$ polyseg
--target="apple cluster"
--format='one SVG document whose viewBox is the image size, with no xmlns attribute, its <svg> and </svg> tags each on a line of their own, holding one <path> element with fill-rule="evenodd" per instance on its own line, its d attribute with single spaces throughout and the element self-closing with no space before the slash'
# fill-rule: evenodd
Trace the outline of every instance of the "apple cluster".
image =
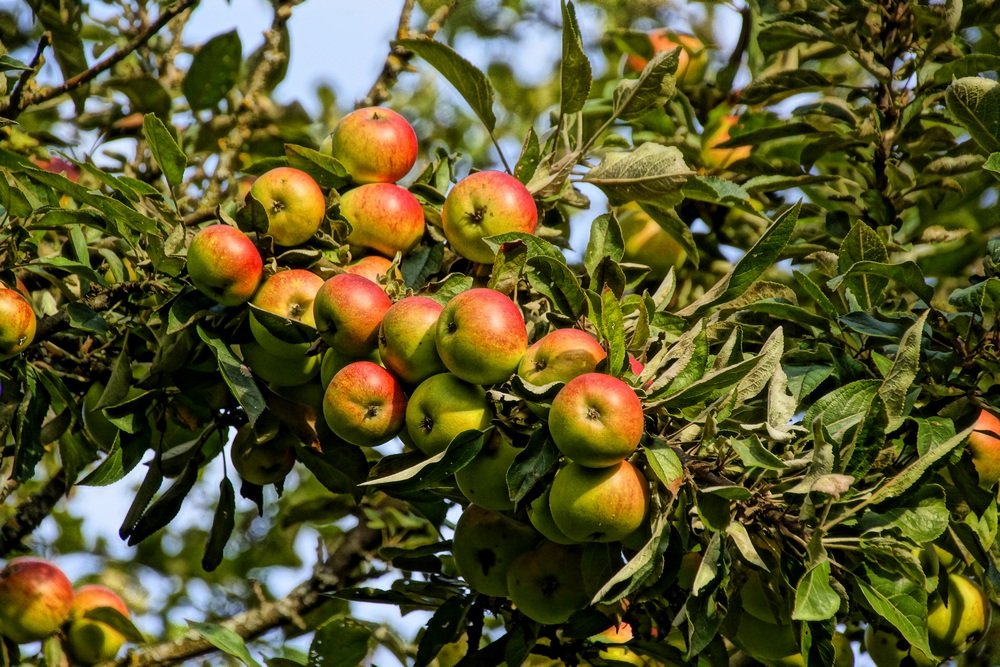
<svg viewBox="0 0 1000 667">
<path fill-rule="evenodd" d="M 124 601 L 112 590 L 102 585 L 90 584 L 74 588 L 64 573 L 50 561 L 29 557 L 11 559 L 0 572 L 0 636 L 16 644 L 23 644 L 44 640 L 58 633 L 73 664 L 91 665 L 114 659 L 126 641 L 126 636 L 106 622 L 87 615 L 95 610 L 108 608 L 127 618 L 130 612 Z"/>
</svg>

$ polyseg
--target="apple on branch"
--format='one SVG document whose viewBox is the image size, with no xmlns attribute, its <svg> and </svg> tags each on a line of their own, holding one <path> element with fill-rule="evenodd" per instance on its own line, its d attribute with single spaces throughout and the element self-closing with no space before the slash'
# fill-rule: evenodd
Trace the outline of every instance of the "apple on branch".
<svg viewBox="0 0 1000 667">
<path fill-rule="evenodd" d="M 331 135 L 330 152 L 344 167 L 355 183 L 393 183 L 405 177 L 416 162 L 418 149 L 417 137 L 411 125 L 402 115 L 388 108 L 376 107 L 366 107 L 348 113 L 338 122 Z"/>
<path fill-rule="evenodd" d="M 312 238 L 324 220 L 326 212 L 326 198 L 316 181 L 306 172 L 290 167 L 278 167 L 264 173 L 255 180 L 249 194 L 262 205 L 268 220 L 267 232 L 279 246 L 297 246 Z"/>
<path fill-rule="evenodd" d="M 443 231 L 450 246 L 458 255 L 478 263 L 493 264 L 494 254 L 483 238 L 513 232 L 534 233 L 538 220 L 537 208 L 532 195 L 519 180 L 504 172 L 494 171 L 481 171 L 470 175 L 458 182 L 451 190 L 447 196 L 441 212 Z"/>
</svg>

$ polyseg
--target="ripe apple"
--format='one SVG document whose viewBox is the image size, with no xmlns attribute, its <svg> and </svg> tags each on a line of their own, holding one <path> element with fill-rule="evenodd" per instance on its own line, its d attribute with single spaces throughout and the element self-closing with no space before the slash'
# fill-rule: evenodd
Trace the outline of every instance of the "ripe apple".
<svg viewBox="0 0 1000 667">
<path fill-rule="evenodd" d="M 708 168 L 714 170 L 725 170 L 733 164 L 750 156 L 752 146 L 748 145 L 720 149 L 719 145 L 729 140 L 731 128 L 739 122 L 740 117 L 732 114 L 722 117 L 715 124 L 705 128 L 705 132 L 702 138 L 702 148 L 701 155 L 702 163 Z"/>
<path fill-rule="evenodd" d="M 915 667 L 932 667 L 940 662 L 932 659 L 918 649 L 913 647 L 904 639 L 899 636 L 893 631 L 879 629 L 872 625 L 868 625 L 865 631 L 864 640 L 864 649 L 877 667 L 899 667 L 907 660 L 906 664 Z"/>
<path fill-rule="evenodd" d="M 336 373 L 349 364 L 360 360 L 353 357 L 349 357 L 340 353 L 332 348 L 328 348 L 321 356 L 320 365 L 320 377 L 321 387 L 325 390 Z M 364 359 L 376 363 L 380 363 L 379 355 L 376 351 Z"/>
<path fill-rule="evenodd" d="M 343 440 L 359 446 L 377 446 L 395 437 L 403 427 L 407 403 L 400 384 L 392 374 L 379 365 L 369 361 L 357 361 L 346 366 L 334 375 L 324 395 L 323 410 L 326 421 L 332 431 Z"/>
<path fill-rule="evenodd" d="M 269 440 L 258 442 L 256 432 L 248 425 L 244 425 L 238 431 L 231 444 L 230 457 L 233 466 L 244 481 L 262 486 L 268 484 L 281 482 L 293 468 L 295 463 L 295 448 L 297 441 L 294 435 L 280 432 Z"/>
<path fill-rule="evenodd" d="M 484 508 L 500 511 L 513 510 L 514 504 L 510 497 L 506 476 L 508 470 L 514 459 L 522 450 L 514 446 L 508 437 L 497 430 L 491 436 L 474 459 L 455 473 L 456 482 L 460 490 L 469 501 Z"/>
<path fill-rule="evenodd" d="M 251 196 L 260 202 L 266 212 L 268 220 L 267 234 L 274 238 L 275 243 L 281 246 L 294 246 L 299 245 L 312 238 L 324 220 L 326 212 L 326 198 L 316 181 L 306 172 L 290 167 L 279 167 L 270 170 L 259 176 L 254 182 L 250 190 Z"/>
<path fill-rule="evenodd" d="M 410 296 L 399 300 L 385 312 L 378 334 L 379 355 L 386 367 L 405 383 L 416 384 L 429 377 L 447 370 L 438 355 L 436 344 L 436 326 L 443 306 L 433 299 L 422 296 Z"/>
<path fill-rule="evenodd" d="M 517 374 L 526 381 L 537 386 L 545 385 L 555 382 L 567 382 L 580 375 L 596 371 L 597 365 L 606 358 L 606 352 L 593 335 L 580 329 L 565 328 L 553 330 L 528 347 L 518 366 Z"/>
<path fill-rule="evenodd" d="M 312 379 L 317 373 L 319 369 L 318 355 L 307 356 L 303 354 L 295 358 L 284 356 L 275 355 L 255 341 L 248 341 L 240 345 L 244 363 L 257 375 L 266 382 L 277 387 L 290 387 L 304 384 Z"/>
<path fill-rule="evenodd" d="M 237 228 L 223 224 L 214 224 L 201 229 L 192 240 L 187 253 L 187 269 L 193 283 L 198 290 L 222 305 L 235 306 L 247 302 L 254 294 L 263 275 L 263 263 L 259 251 L 249 237 Z"/>
<path fill-rule="evenodd" d="M 549 495 L 550 497 L 550 488 L 545 488 L 541 494 L 528 505 L 527 512 L 529 521 L 536 530 L 548 540 L 560 544 L 577 544 L 577 541 L 570 538 L 563 533 L 555 523 L 551 513 Z"/>
<path fill-rule="evenodd" d="M 72 585 L 66 576 L 57 566 L 45 560 L 29 557 L 11 559 L 0 573 L 0 635 L 20 644 L 41 640 L 57 632 L 70 615 L 74 595 Z"/>
<path fill-rule="evenodd" d="M 678 65 L 675 75 L 678 85 L 682 87 L 688 87 L 696 85 L 702 81 L 708 64 L 709 54 L 704 44 L 694 35 L 672 31 L 666 28 L 661 28 L 647 32 L 654 54 L 668 52 L 680 47 Z M 626 71 L 637 73 L 642 72 L 648 62 L 645 58 L 637 54 L 630 54 L 626 59 Z"/>
<path fill-rule="evenodd" d="M 552 402 L 549 414 L 549 429 L 553 440 L 562 453 L 579 465 L 597 468 L 611 466 L 627 457 L 636 449 L 644 431 L 644 420 L 641 402 L 633 389 L 622 380 L 602 373 L 585 373 L 569 381 L 556 395 Z"/>
<path fill-rule="evenodd" d="M 17 291 L 9 288 L 0 288 L 0 361 L 9 359 L 20 353 L 30 345 L 34 338 L 36 331 L 37 321 L 31 303 Z"/>
<path fill-rule="evenodd" d="M 589 602 L 589 597 L 583 587 L 582 550 L 579 546 L 563 545 L 545 541 L 539 548 L 520 554 L 510 565 L 507 575 L 507 588 L 509 597 L 517 609 L 530 619 L 543 624 L 563 624 L 576 611 L 585 607 Z"/>
<path fill-rule="evenodd" d="M 314 314 L 314 301 L 325 280 L 310 271 L 299 269 L 291 269 L 278 272 L 269 277 L 260 287 L 253 299 L 253 305 L 281 317 L 299 322 L 312 327 L 317 326 Z M 309 347 L 309 342 L 291 343 L 279 338 L 268 330 L 251 311 L 250 322 L 251 332 L 258 343 L 272 354 L 283 358 L 298 359 L 303 356 Z"/>
<path fill-rule="evenodd" d="M 381 284 L 381 279 L 392 272 L 393 277 L 398 278 L 402 278 L 398 269 L 393 270 L 393 261 L 380 255 L 369 255 L 359 259 L 344 267 L 345 272 L 365 277 L 374 282 Z"/>
<path fill-rule="evenodd" d="M 605 468 L 588 468 L 571 462 L 558 471 L 551 486 L 549 500 L 551 514 L 558 528 L 568 537 L 579 542 L 604 542 L 619 541 L 641 527 L 646 517 L 649 502 L 648 483 L 640 471 L 628 461 L 621 461 L 615 465 Z"/>
<path fill-rule="evenodd" d="M 522 315 L 517 305 L 506 295 L 488 288 L 474 288 L 454 296 L 444 307 L 437 322 L 436 345 L 439 356 L 448 370 L 467 382 L 482 385 L 496 384 L 505 381 L 515 372 L 527 348 L 527 332 Z"/>
<path fill-rule="evenodd" d="M 67 632 L 67 649 L 76 664 L 92 665 L 101 662 L 113 660 L 126 641 L 126 637 L 106 623 L 83 617 L 90 610 L 105 607 L 113 608 L 128 618 L 130 614 L 127 605 L 115 592 L 105 586 L 93 584 L 82 586 L 76 591 Z"/>
<path fill-rule="evenodd" d="M 393 303 L 379 285 L 364 277 L 352 274 L 343 273 L 335 275 L 323 283 L 315 297 L 313 305 L 314 320 L 321 337 L 334 349 L 346 356 L 361 358 L 370 355 L 378 346 L 378 332 L 383 316 Z"/>
<path fill-rule="evenodd" d="M 432 456 L 446 449 L 454 437 L 467 430 L 484 430 L 490 425 L 492 414 L 490 403 L 481 387 L 468 383 L 449 373 L 440 373 L 425 380 L 412 392 L 406 407 L 405 423 L 408 436 L 413 446 L 428 456 Z"/>
<path fill-rule="evenodd" d="M 985 409 L 980 412 L 975 424 L 975 429 L 968 439 L 968 447 L 972 454 L 973 462 L 979 476 L 980 484 L 985 487 L 992 487 L 1000 478 L 1000 419 Z"/>
<path fill-rule="evenodd" d="M 508 596 L 508 571 L 512 563 L 518 556 L 534 547 L 540 537 L 532 528 L 498 512 L 470 504 L 463 512 L 455 526 L 453 541 L 453 551 L 456 568 L 472 589 L 482 594 L 497 597 Z"/>
<path fill-rule="evenodd" d="M 511 175 L 497 171 L 482 171 L 470 175 L 458 182 L 448 194 L 442 209 L 442 228 L 450 246 L 458 255 L 478 263 L 493 264 L 494 254 L 483 239 L 495 235 L 512 232 L 534 233 L 538 220 L 537 209 L 533 197 L 523 184 Z"/>
<path fill-rule="evenodd" d="M 368 107 L 353 111 L 342 118 L 333 130 L 331 137 L 331 153 L 345 168 L 355 183 L 395 182 L 405 177 L 417 160 L 417 137 L 411 125 L 402 115 L 388 108 Z"/>
<path fill-rule="evenodd" d="M 929 604 L 928 615 L 928 625 L 929 645 L 935 656 L 947 658 L 963 653 L 968 649 L 984 634 L 990 623 L 991 605 L 981 588 L 971 580 L 958 574 L 948 574 L 947 601 L 938 596 Z"/>
<path fill-rule="evenodd" d="M 424 212 L 420 203 L 409 190 L 391 183 L 371 183 L 354 188 L 342 194 L 340 201 L 340 214 L 353 228 L 347 238 L 347 243 L 357 247 L 369 248 L 390 258 L 398 252 L 406 255 L 422 240 L 425 228 Z"/>
<path fill-rule="evenodd" d="M 637 203 L 631 202 L 616 209 L 624 241 L 624 250 L 623 261 L 630 263 L 641 264 L 650 267 L 649 279 L 663 279 L 671 268 L 677 269 L 682 265 L 686 257 L 686 253 L 677 241 L 668 233 L 647 213 Z"/>
</svg>

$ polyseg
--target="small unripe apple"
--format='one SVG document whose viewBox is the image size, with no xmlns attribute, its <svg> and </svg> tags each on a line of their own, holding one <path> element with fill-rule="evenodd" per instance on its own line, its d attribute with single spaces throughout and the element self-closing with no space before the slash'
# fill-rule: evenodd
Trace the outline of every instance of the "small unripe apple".
<svg viewBox="0 0 1000 667">
<path fill-rule="evenodd" d="M 510 497 L 506 475 L 515 458 L 522 450 L 514 445 L 504 434 L 498 430 L 493 433 L 473 460 L 455 473 L 455 479 L 459 489 L 470 502 L 482 507 L 499 511 L 505 511 L 514 509 L 514 503 Z"/>
<path fill-rule="evenodd" d="M 7 288 L 0 288 L 0 361 L 11 358 L 20 353 L 30 345 L 34 338 L 36 332 L 37 320 L 31 304 L 22 294 L 15 290 Z"/>
<path fill-rule="evenodd" d="M 559 529 L 568 537 L 579 542 L 608 542 L 621 540 L 641 527 L 646 518 L 649 500 L 648 483 L 640 471 L 628 461 L 621 461 L 614 466 L 605 468 L 588 468 L 571 462 L 558 471 L 550 489 L 549 503 L 552 517 Z"/>
<path fill-rule="evenodd" d="M 192 240 L 187 253 L 187 269 L 193 283 L 198 290 L 222 305 L 235 306 L 247 302 L 254 294 L 262 277 L 263 263 L 259 251 L 249 237 L 237 228 L 223 224 L 215 224 L 201 229 Z"/>
<path fill-rule="evenodd" d="M 968 439 L 968 447 L 972 454 L 973 461 L 979 477 L 980 484 L 985 487 L 992 487 L 1000 478 L 1000 419 L 990 412 L 984 409 L 980 413 L 974 425 L 975 429 Z"/>
<path fill-rule="evenodd" d="M 495 384 L 507 380 L 516 370 L 527 348 L 527 332 L 523 317 L 517 305 L 506 295 L 488 288 L 473 288 L 455 296 L 444 307 L 437 323 L 436 342 L 438 354 L 449 371 L 468 382 L 481 385 Z"/>
<path fill-rule="evenodd" d="M 440 373 L 424 380 L 412 393 L 407 404 L 405 421 L 409 439 L 413 446 L 428 456 L 432 456 L 445 450 L 456 436 L 467 430 L 484 430 L 490 425 L 492 414 L 490 403 L 481 387 L 468 383 L 449 373 Z"/>
<path fill-rule="evenodd" d="M 548 419 L 551 437 L 561 452 L 574 462 L 583 466 L 599 468 L 613 465 L 629 456 L 637 447 L 644 431 L 644 419 L 642 405 L 635 391 L 625 382 L 612 376 L 600 373 L 585 373 L 569 381 L 553 399 Z"/>
<path fill-rule="evenodd" d="M 518 366 L 518 375 L 526 381 L 534 385 L 541 386 L 556 382 L 567 382 L 580 375 L 596 371 L 597 365 L 606 358 L 606 352 L 593 335 L 579 329 L 566 328 L 553 330 L 528 347 Z"/>
<path fill-rule="evenodd" d="M 552 517 L 550 505 L 550 488 L 545 488 L 541 494 L 528 505 L 527 512 L 528 518 L 533 527 L 548 540 L 560 544 L 577 544 L 578 542 L 570 538 L 559 529 Z"/>
<path fill-rule="evenodd" d="M 344 273 L 335 275 L 323 283 L 316 296 L 313 305 L 314 320 L 321 337 L 334 349 L 344 355 L 360 358 L 370 355 L 378 346 L 378 331 L 384 315 L 393 303 L 379 285 L 361 276 Z"/>
<path fill-rule="evenodd" d="M 453 541 L 453 551 L 456 568 L 472 589 L 484 595 L 503 597 L 508 594 L 508 570 L 515 558 L 534 547 L 540 537 L 531 527 L 507 517 L 501 513 L 470 504 L 463 512 L 455 526 Z"/>
<path fill-rule="evenodd" d="M 416 162 L 418 149 L 416 134 L 408 121 L 398 113 L 388 108 L 368 107 L 353 111 L 342 118 L 333 131 L 331 137 L 331 153 L 345 168 L 355 183 L 395 182 L 405 177 Z"/>
<path fill-rule="evenodd" d="M 307 356 L 303 353 L 296 357 L 275 355 L 255 341 L 247 341 L 240 345 L 244 363 L 257 375 L 266 382 L 277 387 L 290 387 L 305 384 L 317 375 L 319 368 L 318 355 Z"/>
<path fill-rule="evenodd" d="M 649 279 L 663 279 L 671 268 L 678 269 L 683 263 L 687 255 L 678 242 L 636 203 L 631 202 L 617 209 L 617 214 L 623 236 L 624 246 L 623 262 L 641 264 L 650 267 Z"/>
<path fill-rule="evenodd" d="M 405 383 L 416 384 L 431 376 L 446 371 L 445 367 L 438 354 L 436 344 L 436 326 L 443 307 L 439 302 L 425 296 L 410 296 L 399 300 L 386 311 L 381 323 L 378 338 L 379 355 L 386 367 Z"/>
<path fill-rule="evenodd" d="M 314 301 L 325 280 L 312 272 L 301 269 L 291 269 L 277 272 L 264 281 L 251 302 L 259 308 L 284 318 L 296 321 L 315 328 Z M 282 340 L 268 330 L 251 311 L 250 322 L 251 331 L 256 341 L 270 353 L 283 358 L 298 359 L 304 356 L 310 345 L 308 342 L 292 343 Z"/>
<path fill-rule="evenodd" d="M 393 261 L 380 255 L 369 255 L 359 259 L 344 267 L 344 272 L 362 276 L 377 283 L 381 284 L 380 281 L 391 272 L 393 277 L 400 278 L 400 272 L 392 267 Z"/>
<path fill-rule="evenodd" d="M 678 65 L 675 74 L 678 85 L 682 87 L 687 87 L 696 85 L 702 81 L 708 64 L 708 52 L 704 44 L 694 35 L 677 32 L 665 28 L 661 28 L 647 32 L 654 54 L 671 51 L 680 47 Z M 636 54 L 630 54 L 626 59 L 626 70 L 636 73 L 642 72 L 648 61 L 643 57 Z"/>
<path fill-rule="evenodd" d="M 28 557 L 11 559 L 0 573 L 0 635 L 18 644 L 22 644 L 41 640 L 57 632 L 70 615 L 74 595 L 72 585 L 60 568 L 45 560 Z"/>
<path fill-rule="evenodd" d="M 722 148 L 718 146 L 728 141 L 731 137 L 730 132 L 732 127 L 738 124 L 740 116 L 730 114 L 721 118 L 713 125 L 706 128 L 702 140 L 702 149 L 701 154 L 702 162 L 707 168 L 715 170 L 725 170 L 733 164 L 750 156 L 751 152 L 751 145 L 746 145 L 729 148 Z"/>
<path fill-rule="evenodd" d="M 357 361 L 344 367 L 334 375 L 324 395 L 323 410 L 326 421 L 332 431 L 340 438 L 358 446 L 377 446 L 395 437 L 403 427 L 407 402 L 398 380 L 384 368 L 370 361 Z"/>
<path fill-rule="evenodd" d="M 938 660 L 933 660 L 917 648 L 913 647 L 904 639 L 892 631 L 877 628 L 869 624 L 864 633 L 864 648 L 872 662 L 878 667 L 899 667 L 904 664 L 914 667 L 932 667 L 939 664 Z"/>
<path fill-rule="evenodd" d="M 990 624 L 991 612 L 990 602 L 981 588 L 971 580 L 959 574 L 949 574 L 947 585 L 947 600 L 937 595 L 929 605 L 927 622 L 930 647 L 935 656 L 947 658 L 957 655 L 966 651 L 981 638 Z"/>
<path fill-rule="evenodd" d="M 239 429 L 233 440 L 230 450 L 230 460 L 243 481 L 261 486 L 281 482 L 293 468 L 296 460 L 295 453 L 296 438 L 290 434 L 280 433 L 274 437 L 263 442 L 258 442 L 256 433 L 248 424 Z"/>
<path fill-rule="evenodd" d="M 83 617 L 90 610 L 104 607 L 113 608 L 126 617 L 130 615 L 127 605 L 113 590 L 101 585 L 85 585 L 76 590 L 66 637 L 66 648 L 76 664 L 91 665 L 114 659 L 126 641 L 126 637 L 111 626 L 103 622 Z"/>
<path fill-rule="evenodd" d="M 294 246 L 299 245 L 312 238 L 323 222 L 326 212 L 326 198 L 316 181 L 306 172 L 290 167 L 278 167 L 262 174 L 254 182 L 249 193 L 262 205 L 267 214 L 268 222 L 267 234 L 274 238 L 275 243 L 281 246 Z"/>
<path fill-rule="evenodd" d="M 470 175 L 458 182 L 448 194 L 442 209 L 442 228 L 450 246 L 459 255 L 475 262 L 489 264 L 494 262 L 494 253 L 483 239 L 495 235 L 512 232 L 534 233 L 538 220 L 536 204 L 531 194 L 520 181 L 505 172 L 493 171 L 482 171 Z"/>
<path fill-rule="evenodd" d="M 536 549 L 522 553 L 511 563 L 507 576 L 508 595 L 516 608 L 529 618 L 542 624 L 558 624 L 566 622 L 574 612 L 585 607 L 590 599 L 583 586 L 582 550 L 579 546 L 562 545 L 551 542 L 546 542 Z"/>
<path fill-rule="evenodd" d="M 397 252 L 407 254 L 419 243 L 424 234 L 425 224 L 423 209 L 420 203 L 409 190 L 391 183 L 372 183 L 354 188 L 344 193 L 340 200 L 340 214 L 352 227 L 346 241 L 353 246 L 368 248 L 392 258 Z"/>
</svg>

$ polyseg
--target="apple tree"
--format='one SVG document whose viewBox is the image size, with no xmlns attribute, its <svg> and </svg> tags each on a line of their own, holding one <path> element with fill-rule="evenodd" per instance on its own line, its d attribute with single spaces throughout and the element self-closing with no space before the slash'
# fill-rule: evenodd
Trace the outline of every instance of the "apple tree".
<svg viewBox="0 0 1000 667">
<path fill-rule="evenodd" d="M 696 665 L 997 665 L 1000 648 L 990 615 L 1000 586 L 997 487 L 1000 475 L 998 176 L 1000 172 L 1000 6 L 991 0 L 540 1 L 405 0 L 382 69 L 361 101 L 318 88 L 319 114 L 274 94 L 287 72 L 292 19 L 304 0 L 272 0 L 264 39 L 248 48 L 234 30 L 192 44 L 184 27 L 199 18 L 198 0 L 107 0 L 103 3 L 34 0 L 0 11 L 0 556 L 0 662 L 5 665 L 237 663 L 275 667 L 361 664 L 374 658 L 423 665 L 577 664 Z M 58 566 L 85 557 L 86 581 L 69 582 Z M 390 622 L 362 618 L 360 602 L 399 612 Z M 111 522 L 121 541 L 97 537 L 88 526 Z M 304 574 L 292 587 L 276 583 L 289 570 Z"/>
</svg>

